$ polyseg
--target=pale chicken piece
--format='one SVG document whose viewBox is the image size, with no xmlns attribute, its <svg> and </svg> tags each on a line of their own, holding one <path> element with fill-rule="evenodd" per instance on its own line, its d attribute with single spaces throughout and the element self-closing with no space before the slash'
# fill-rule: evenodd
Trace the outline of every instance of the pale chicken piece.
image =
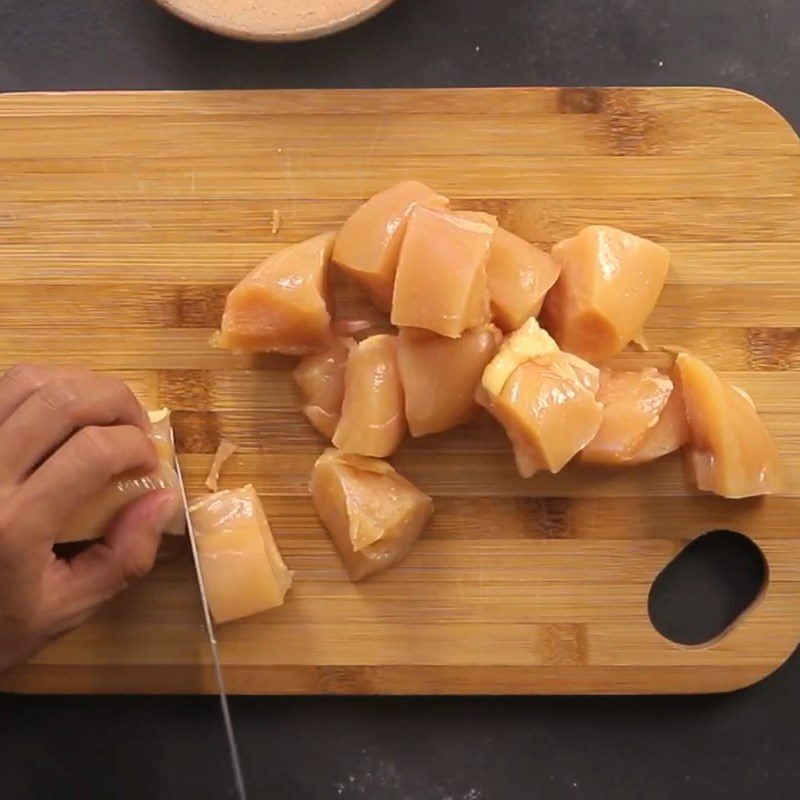
<svg viewBox="0 0 800 800">
<path fill-rule="evenodd" d="M 783 486 L 777 447 L 756 409 L 751 398 L 738 387 L 725 383 L 710 367 L 697 357 L 684 352 L 678 355 L 675 364 L 675 375 L 683 396 L 690 433 L 690 441 L 684 451 L 687 477 L 696 488 L 730 498 L 741 498 L 779 492 Z"/>
<path fill-rule="evenodd" d="M 551 336 L 539 326 L 536 320 L 529 320 L 504 341 L 498 352 L 484 371 L 479 392 L 487 392 L 491 395 L 499 395 L 507 381 L 516 368 L 529 361 L 536 359 L 547 359 L 560 353 L 558 346 Z M 587 374 L 599 375 L 599 369 L 588 365 Z"/>
<path fill-rule="evenodd" d="M 562 348 L 593 362 L 603 361 L 617 354 L 630 342 L 640 336 L 645 321 L 654 308 L 663 287 L 668 270 L 670 257 L 666 249 L 646 239 L 606 226 L 591 226 L 583 229 L 576 237 L 562 241 L 553 248 L 552 255 L 562 268 L 559 278 L 547 294 L 540 319 Z"/>
<path fill-rule="evenodd" d="M 212 338 L 212 346 L 239 352 L 277 352 L 293 355 L 302 355 L 324 349 L 330 341 L 330 316 L 327 284 L 329 265 L 335 234 L 327 233 L 288 247 L 265 260 L 241 281 L 228 295 L 219 332 Z"/>
<path fill-rule="evenodd" d="M 579 459 L 585 463 L 604 465 L 616 465 L 630 463 L 645 441 L 646 437 L 657 425 L 673 391 L 673 381 L 655 368 L 648 368 L 638 371 L 622 371 L 601 369 L 597 401 L 603 405 L 602 423 L 596 435 L 580 454 Z M 641 453 L 639 459 L 634 463 L 641 463 Z"/>
<path fill-rule="evenodd" d="M 600 375 L 599 370 L 595 366 L 572 354 L 563 352 L 563 355 L 567 363 L 571 366 L 580 382 L 595 398 L 599 390 L 600 382 Z"/>
<path fill-rule="evenodd" d="M 448 208 L 449 200 L 418 181 L 404 181 L 375 195 L 358 208 L 345 222 L 337 236 L 333 252 L 333 260 L 349 275 L 366 289 L 376 307 L 385 312 L 390 311 L 394 283 L 400 249 L 409 215 L 414 207 L 419 204 L 437 208 Z"/>
<path fill-rule="evenodd" d="M 496 216 L 487 212 L 479 211 L 460 210 L 451 212 L 456 216 L 471 221 L 481 223 L 488 225 L 494 229 L 498 228 L 499 224 L 498 220 Z"/>
<path fill-rule="evenodd" d="M 152 491 L 165 489 L 178 490 L 178 482 L 174 466 L 175 458 L 170 431 L 170 413 L 167 408 L 149 413 L 151 428 L 150 435 L 160 462 L 157 470 L 147 474 L 128 474 L 119 476 L 100 492 L 83 502 L 71 515 L 56 538 L 56 542 L 62 543 L 91 540 L 102 537 L 117 514 L 133 501 Z M 185 530 L 183 510 L 179 507 L 164 533 L 183 535 Z"/>
<path fill-rule="evenodd" d="M 506 333 L 516 330 L 529 318 L 540 313 L 546 295 L 556 282 L 561 270 L 560 264 L 551 256 L 526 240 L 498 226 L 494 235 L 487 270 L 488 285 L 492 316 L 496 324 Z"/>
<path fill-rule="evenodd" d="M 332 438 L 340 419 L 345 387 L 345 372 L 350 352 L 357 347 L 353 338 L 335 338 L 323 352 L 306 356 L 296 366 L 293 375 L 303 401 L 302 411 L 317 431 L 329 440 Z"/>
<path fill-rule="evenodd" d="M 238 447 L 232 442 L 223 438 L 220 443 L 215 453 L 210 470 L 205 482 L 206 487 L 213 492 L 219 491 L 219 480 L 222 469 L 224 465 L 233 455 L 237 451 Z"/>
<path fill-rule="evenodd" d="M 542 469 L 557 473 L 593 438 L 602 418 L 601 407 L 561 356 L 556 356 L 547 363 L 527 362 L 516 369 L 504 387 L 501 395 L 490 402 L 488 409 L 505 427 L 513 446 L 518 469 L 521 477 L 529 477 Z"/>
<path fill-rule="evenodd" d="M 150 437 L 153 442 L 158 456 L 161 461 L 173 466 L 176 458 L 172 439 L 171 412 L 169 408 L 164 408 L 148 412 L 148 417 L 150 424 Z"/>
<path fill-rule="evenodd" d="M 408 555 L 422 533 L 434 510 L 432 499 L 400 475 L 387 463 L 377 459 L 342 453 L 332 448 L 325 451 L 316 462 L 311 476 L 310 489 L 315 508 L 334 545 L 351 580 L 358 581 L 394 566 Z"/>
<path fill-rule="evenodd" d="M 405 412 L 410 432 L 415 437 L 446 430 L 469 421 L 478 410 L 475 394 L 485 368 L 495 354 L 502 339 L 500 332 L 492 325 L 466 332 L 456 340 L 418 329 L 401 328 L 398 339 L 398 362 L 405 395 Z"/>
<path fill-rule="evenodd" d="M 192 504 L 189 509 L 195 534 L 202 575 L 212 617 L 219 624 L 253 615 L 281 605 L 292 582 L 292 573 L 286 566 L 272 534 L 267 516 L 257 494 L 251 485 L 237 490 L 226 490 L 201 498 Z"/>
<path fill-rule="evenodd" d="M 513 447 L 518 471 L 524 478 L 544 469 L 556 474 L 595 437 L 602 420 L 602 406 L 596 401 L 597 369 L 573 355 L 561 352 L 550 336 L 531 318 L 501 346 L 500 350 L 484 372 L 476 398 L 505 428 Z"/>
<path fill-rule="evenodd" d="M 404 408 L 404 394 L 397 359 L 397 336 L 380 334 L 364 339 L 349 355 L 345 371 L 344 392 L 340 419 L 333 435 L 333 444 L 342 451 L 381 458 L 390 455 L 398 448 L 407 430 Z"/>
<path fill-rule="evenodd" d="M 655 460 L 679 449 L 689 442 L 690 435 L 684 402 L 679 386 L 674 384 L 673 390 L 655 426 L 648 431 L 643 440 L 637 448 L 626 460 L 626 465 L 635 465 Z"/>
<path fill-rule="evenodd" d="M 480 211 L 457 211 L 456 215 L 465 219 L 486 224 L 494 229 L 489 258 L 486 268 L 491 313 L 494 323 L 506 334 L 516 330 L 530 317 L 540 313 L 546 294 L 556 282 L 561 270 L 560 264 L 550 255 L 526 240 L 500 227 L 496 216 Z"/>
<path fill-rule="evenodd" d="M 489 304 L 486 270 L 494 230 L 490 225 L 438 210 L 417 206 L 410 215 L 400 253 L 393 295 L 391 322 L 397 326 L 421 328 L 456 339 L 466 330 L 480 327 L 490 321 Z"/>
</svg>

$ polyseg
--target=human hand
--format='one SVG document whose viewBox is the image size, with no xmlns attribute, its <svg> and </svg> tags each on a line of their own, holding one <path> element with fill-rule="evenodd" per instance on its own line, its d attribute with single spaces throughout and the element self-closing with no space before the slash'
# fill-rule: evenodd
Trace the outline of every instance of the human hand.
<svg viewBox="0 0 800 800">
<path fill-rule="evenodd" d="M 85 621 L 101 604 L 152 569 L 162 531 L 175 512 L 177 497 L 170 491 L 155 491 L 131 503 L 119 514 L 104 537 L 70 559 L 57 559 L 52 549 L 61 524 L 81 504 L 125 471 L 150 471 L 157 467 L 157 455 L 148 436 L 149 422 L 146 414 L 125 383 L 78 368 L 22 365 L 13 368 L 0 377 L 0 671 L 25 660 L 49 642 Z"/>
</svg>

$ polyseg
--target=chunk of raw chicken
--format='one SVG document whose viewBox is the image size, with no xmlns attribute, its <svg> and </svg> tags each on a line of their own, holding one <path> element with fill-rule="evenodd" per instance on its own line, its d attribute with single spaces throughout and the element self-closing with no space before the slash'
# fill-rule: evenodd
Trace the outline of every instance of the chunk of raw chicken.
<svg viewBox="0 0 800 800">
<path fill-rule="evenodd" d="M 265 260 L 240 282 L 228 295 L 219 332 L 212 338 L 212 346 L 240 352 L 278 352 L 293 355 L 301 355 L 325 349 L 330 339 L 330 317 L 327 282 L 329 264 L 335 233 L 328 233 L 291 246 Z"/>
<path fill-rule="evenodd" d="M 391 320 L 396 326 L 421 328 L 455 339 L 466 330 L 480 327 L 488 322 L 490 317 L 486 270 L 494 228 L 482 222 L 477 222 L 458 215 L 416 205 L 410 216 L 400 253 L 394 289 Z"/>
<path fill-rule="evenodd" d="M 398 339 L 398 362 L 405 395 L 405 412 L 410 432 L 415 437 L 442 431 L 469 421 L 478 410 L 475 394 L 485 368 L 495 354 L 502 339 L 500 332 L 492 325 L 466 332 L 456 340 L 418 329 L 401 328 Z"/>
<path fill-rule="evenodd" d="M 337 338 L 332 340 L 328 348 L 317 354 L 311 354 L 301 359 L 294 371 L 294 377 L 303 401 L 302 411 L 317 431 L 330 441 L 340 420 L 345 384 L 345 372 L 350 352 L 357 346 L 353 338 Z"/>
<path fill-rule="evenodd" d="M 529 477 L 540 470 L 559 471 L 595 437 L 602 420 L 602 407 L 596 400 L 598 369 L 571 354 L 562 352 L 551 337 L 531 318 L 501 346 L 500 350 L 484 372 L 476 398 L 505 428 L 513 447 L 518 470 L 523 477 Z"/>
<path fill-rule="evenodd" d="M 728 498 L 738 498 L 775 493 L 781 490 L 782 480 L 777 447 L 760 417 L 750 397 L 742 390 L 721 380 L 711 368 L 700 359 L 687 353 L 680 353 L 676 359 L 675 374 L 683 396 L 690 432 L 690 441 L 685 450 L 685 465 L 688 480 L 701 491 L 709 491 Z"/>
<path fill-rule="evenodd" d="M 655 426 L 648 431 L 643 440 L 634 452 L 628 457 L 626 464 L 633 465 L 644 463 L 655 460 L 677 450 L 685 445 L 689 440 L 689 430 L 685 406 L 680 388 L 673 379 L 673 390 Z"/>
<path fill-rule="evenodd" d="M 366 289 L 376 307 L 385 312 L 390 310 L 395 276 L 400 248 L 405 232 L 407 219 L 412 209 L 418 204 L 439 208 L 448 208 L 449 201 L 422 183 L 415 181 L 404 181 L 375 195 L 357 209 L 343 225 L 336 239 L 332 258 L 343 270 Z"/>
<path fill-rule="evenodd" d="M 479 211 L 460 210 L 451 212 L 456 216 L 471 221 L 481 223 L 488 225 L 494 229 L 498 229 L 499 223 L 496 216 L 487 212 Z"/>
<path fill-rule="evenodd" d="M 227 490 L 203 497 L 192 504 L 189 509 L 195 533 L 201 570 L 212 617 L 219 624 L 249 616 L 283 604 L 285 595 L 292 582 L 292 573 L 286 566 L 272 535 L 268 519 L 258 496 L 252 485 L 236 490 Z"/>
<path fill-rule="evenodd" d="M 148 474 L 128 474 L 119 476 L 104 489 L 77 508 L 66 522 L 56 539 L 57 543 L 64 543 L 96 539 L 103 536 L 116 515 L 131 502 L 154 490 L 167 489 L 177 490 L 178 485 L 177 476 L 174 468 L 175 456 L 172 444 L 169 409 L 150 412 L 151 430 L 150 434 L 160 462 L 157 470 Z M 185 531 L 184 511 L 179 507 L 165 532 L 176 535 L 183 535 Z"/>
<path fill-rule="evenodd" d="M 235 453 L 238 449 L 237 445 L 230 441 L 223 438 L 220 442 L 213 458 L 209 473 L 204 484 L 210 491 L 215 492 L 219 491 L 219 480 L 223 466 Z"/>
<path fill-rule="evenodd" d="M 383 458 L 393 453 L 399 446 L 407 430 L 404 408 L 404 395 L 397 360 L 397 336 L 379 334 L 363 340 L 349 355 L 345 371 L 344 393 L 340 419 L 334 433 L 333 445 L 346 452 Z"/>
<path fill-rule="evenodd" d="M 653 367 L 638 371 L 620 371 L 608 369 L 601 369 L 597 399 L 603 406 L 602 424 L 596 435 L 581 453 L 579 458 L 582 462 L 601 465 L 612 465 L 642 463 L 640 449 L 648 436 L 657 426 L 673 392 L 673 381 Z M 678 449 L 684 441 L 676 440 L 672 449 Z"/>
<path fill-rule="evenodd" d="M 387 463 L 377 459 L 343 453 L 329 448 L 318 459 L 312 472 L 310 488 L 314 506 L 334 545 L 351 580 L 358 581 L 392 567 L 408 555 L 424 529 L 434 510 L 432 499 L 400 475 Z"/>
<path fill-rule="evenodd" d="M 555 259 L 526 240 L 498 227 L 494 235 L 487 271 L 492 317 L 497 325 L 505 332 L 511 332 L 517 329 L 530 317 L 540 313 L 546 294 L 556 282 L 562 269 Z"/>
<path fill-rule="evenodd" d="M 486 269 L 492 319 L 503 332 L 508 333 L 515 331 L 530 317 L 540 314 L 545 296 L 555 283 L 561 271 L 561 266 L 553 257 L 526 240 L 500 227 L 496 217 L 485 212 L 475 211 L 457 211 L 456 215 L 465 219 L 485 223 L 494 229 L 489 258 Z"/>
<path fill-rule="evenodd" d="M 541 317 L 542 322 L 563 349 L 595 362 L 603 361 L 615 355 L 640 334 L 645 321 L 654 308 L 662 289 L 669 267 L 669 254 L 666 249 L 646 239 L 606 226 L 591 226 L 583 229 L 576 237 L 562 241 L 553 248 L 552 255 L 562 266 L 560 277 L 546 296 Z"/>
</svg>

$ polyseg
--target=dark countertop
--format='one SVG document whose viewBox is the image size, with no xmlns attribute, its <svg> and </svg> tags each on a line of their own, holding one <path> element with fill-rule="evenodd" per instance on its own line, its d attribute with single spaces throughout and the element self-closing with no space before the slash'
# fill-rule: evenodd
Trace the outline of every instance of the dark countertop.
<svg viewBox="0 0 800 800">
<path fill-rule="evenodd" d="M 404 0 L 365 26 L 331 39 L 298 45 L 268 46 L 222 40 L 183 25 L 144 0 L 0 0 L 0 91 L 146 88 L 427 86 L 529 84 L 722 84 L 759 94 L 800 126 L 800 4 L 795 0 L 573 0 Z M 236 698 L 232 702 L 252 798 L 303 800 L 366 798 L 373 800 L 524 800 L 754 797 L 775 800 L 800 796 L 800 652 L 759 686 L 730 696 L 684 698 Z M 83 798 L 202 799 L 230 796 L 230 781 L 216 702 L 213 698 L 26 698 L 0 695 L 0 786 L 8 800 Z"/>
</svg>

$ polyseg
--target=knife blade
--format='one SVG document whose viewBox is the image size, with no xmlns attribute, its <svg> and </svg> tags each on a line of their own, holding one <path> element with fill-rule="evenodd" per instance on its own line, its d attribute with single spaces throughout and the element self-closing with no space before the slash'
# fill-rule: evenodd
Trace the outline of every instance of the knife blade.
<svg viewBox="0 0 800 800">
<path fill-rule="evenodd" d="M 185 485 L 176 447 L 174 430 L 170 424 L 170 436 L 175 458 L 175 470 L 181 497 L 197 580 L 204 620 L 218 691 L 223 720 L 230 756 L 236 794 L 239 800 L 247 800 L 247 796 L 235 733 L 230 712 L 217 641 L 201 567 L 195 532 L 193 527 Z"/>
</svg>

